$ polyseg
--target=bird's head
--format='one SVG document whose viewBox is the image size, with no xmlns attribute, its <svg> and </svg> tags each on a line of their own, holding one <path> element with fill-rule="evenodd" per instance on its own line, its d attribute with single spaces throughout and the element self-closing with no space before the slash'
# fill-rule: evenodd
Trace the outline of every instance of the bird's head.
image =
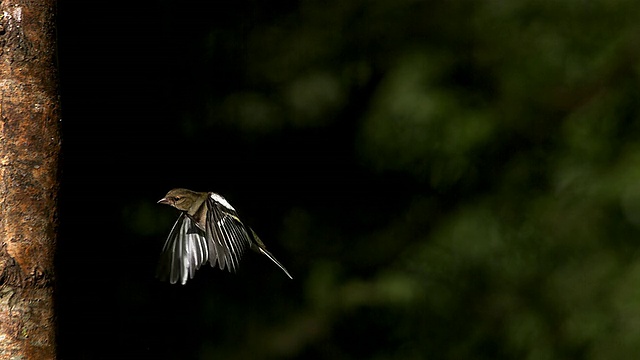
<svg viewBox="0 0 640 360">
<path fill-rule="evenodd" d="M 163 198 L 158 201 L 158 203 L 165 204 L 172 206 L 179 210 L 184 211 L 188 211 L 194 204 L 198 199 L 200 194 L 196 192 L 187 189 L 177 188 L 169 191 Z"/>
</svg>

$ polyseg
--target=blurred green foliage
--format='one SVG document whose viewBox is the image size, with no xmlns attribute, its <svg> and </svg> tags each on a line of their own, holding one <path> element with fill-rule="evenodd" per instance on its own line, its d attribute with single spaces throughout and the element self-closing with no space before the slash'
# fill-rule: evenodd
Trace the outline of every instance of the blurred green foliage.
<svg viewBox="0 0 640 360">
<path fill-rule="evenodd" d="M 184 137 L 220 128 L 234 129 L 240 138 L 274 143 L 285 137 L 330 132 L 338 145 L 319 142 L 335 159 L 346 158 L 347 172 L 310 158 L 310 167 L 321 167 L 334 175 L 303 183 L 283 184 L 284 188 L 304 187 L 304 192 L 318 192 L 328 182 L 345 190 L 281 203 L 273 233 L 280 260 L 289 265 L 302 291 L 287 300 L 273 295 L 287 292 L 288 283 L 277 282 L 264 312 L 255 309 L 233 322 L 247 325 L 226 337 L 207 339 L 200 349 L 201 358 L 462 359 L 634 359 L 640 351 L 640 105 L 639 3 L 627 0 L 519 1 L 306 1 L 292 3 L 262 15 L 260 5 L 242 26 L 211 30 L 202 40 L 203 63 L 226 61 L 235 65 L 210 70 L 212 88 L 217 74 L 228 71 L 235 85 L 207 93 L 183 114 Z M 144 228 L 145 219 L 127 215 L 134 228 Z M 223 300 L 219 294 L 203 300 L 202 308 Z M 363 174 L 355 180 L 347 178 L 355 173 Z M 239 33 L 232 42 L 228 33 Z"/>
</svg>

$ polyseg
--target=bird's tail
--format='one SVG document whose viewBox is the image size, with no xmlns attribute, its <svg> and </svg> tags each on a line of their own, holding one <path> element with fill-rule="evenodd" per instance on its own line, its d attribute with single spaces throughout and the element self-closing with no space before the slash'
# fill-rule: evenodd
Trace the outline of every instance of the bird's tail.
<svg viewBox="0 0 640 360">
<path fill-rule="evenodd" d="M 266 256 L 278 266 L 278 267 L 284 271 L 287 276 L 291 279 L 293 279 L 293 278 L 282 264 L 267 250 L 266 250 L 265 246 L 257 235 L 253 230 L 254 229 L 250 229 L 254 242 L 252 245 L 253 249 L 258 251 Z"/>
<path fill-rule="evenodd" d="M 292 277 L 286 269 L 270 252 L 263 248 L 259 247 L 259 251 L 263 254 L 265 255 L 271 260 L 279 267 L 281 268 L 290 279 L 294 279 Z"/>
</svg>

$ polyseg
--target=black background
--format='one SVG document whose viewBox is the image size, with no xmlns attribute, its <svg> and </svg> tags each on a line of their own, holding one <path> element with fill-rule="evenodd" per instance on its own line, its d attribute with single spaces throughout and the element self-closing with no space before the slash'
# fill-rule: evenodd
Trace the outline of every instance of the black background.
<svg viewBox="0 0 640 360">
<path fill-rule="evenodd" d="M 514 358 L 633 359 L 638 354 L 638 256 L 640 139 L 637 22 L 638 5 L 631 1 L 412 1 L 154 1 L 100 2 L 59 0 L 58 35 L 62 112 L 63 149 L 56 296 L 60 359 L 510 359 Z M 184 286 L 158 282 L 153 275 L 162 244 L 179 213 L 155 202 L 175 186 L 220 193 L 229 200 L 295 278 L 290 280 L 264 256 L 247 253 L 236 275 L 206 267 Z"/>
</svg>

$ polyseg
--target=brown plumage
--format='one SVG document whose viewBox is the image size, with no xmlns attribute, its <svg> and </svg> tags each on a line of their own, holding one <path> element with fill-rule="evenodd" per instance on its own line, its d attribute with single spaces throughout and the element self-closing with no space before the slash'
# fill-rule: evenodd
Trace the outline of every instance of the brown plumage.
<svg viewBox="0 0 640 360">
<path fill-rule="evenodd" d="M 170 191 L 158 203 L 166 204 L 182 211 L 173 227 L 164 245 L 157 270 L 158 277 L 164 280 L 168 279 L 172 284 L 178 282 L 185 284 L 187 280 L 193 278 L 195 272 L 200 266 L 208 261 L 213 268 L 217 264 L 219 268 L 234 271 L 238 268 L 240 260 L 246 248 L 262 253 L 270 259 L 285 272 L 288 277 L 293 278 L 280 262 L 270 253 L 254 231 L 240 220 L 236 211 L 223 197 L 216 193 L 210 192 L 199 192 L 178 188 Z"/>
</svg>

